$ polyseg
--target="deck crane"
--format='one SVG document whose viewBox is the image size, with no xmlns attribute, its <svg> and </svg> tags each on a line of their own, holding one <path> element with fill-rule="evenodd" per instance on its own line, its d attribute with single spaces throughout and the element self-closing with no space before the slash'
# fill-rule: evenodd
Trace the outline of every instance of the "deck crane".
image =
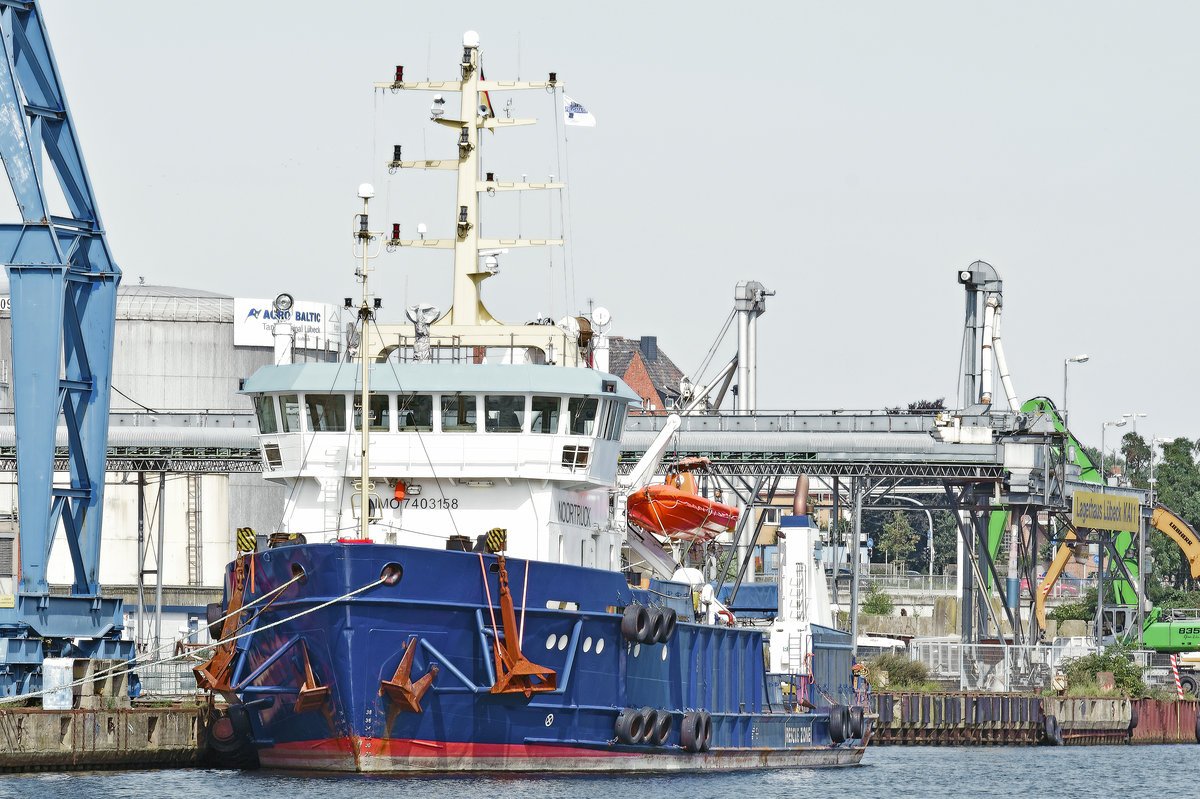
<svg viewBox="0 0 1200 799">
<path fill-rule="evenodd" d="M 117 285 L 121 274 L 111 255 L 37 1 L 0 0 L 0 33 L 5 57 L 0 62 L 0 152 L 16 202 L 19 221 L 0 223 L 0 255 L 10 281 L 14 401 L 19 512 L 19 579 L 15 595 L 0 596 L 0 697 L 40 689 L 42 661 L 46 657 L 132 658 L 134 642 L 121 640 L 122 610 L 121 600 L 101 598 L 98 577 Z M 68 596 L 52 595 L 46 576 L 51 550 L 60 529 L 70 556 L 74 578 Z M 53 179 L 65 200 L 66 215 L 52 213 L 49 200 Z M 70 473 L 68 485 L 53 483 L 57 456 L 60 470 Z M 59 432 L 65 433 L 65 447 L 55 447 Z"/>
</svg>

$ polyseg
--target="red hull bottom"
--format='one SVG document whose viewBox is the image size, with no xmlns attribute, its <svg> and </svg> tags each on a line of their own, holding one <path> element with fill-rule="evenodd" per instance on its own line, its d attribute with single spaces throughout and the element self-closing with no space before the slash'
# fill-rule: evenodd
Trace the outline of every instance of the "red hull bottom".
<svg viewBox="0 0 1200 799">
<path fill-rule="evenodd" d="M 694 755 L 678 749 L 672 751 L 616 752 L 575 746 L 474 744 L 364 738 L 344 738 L 273 745 L 258 752 L 263 768 L 362 773 L 415 773 L 510 772 L 562 773 L 739 771 L 769 768 L 803 768 L 852 766 L 860 763 L 865 747 L 814 747 L 783 749 L 720 749 Z"/>
</svg>

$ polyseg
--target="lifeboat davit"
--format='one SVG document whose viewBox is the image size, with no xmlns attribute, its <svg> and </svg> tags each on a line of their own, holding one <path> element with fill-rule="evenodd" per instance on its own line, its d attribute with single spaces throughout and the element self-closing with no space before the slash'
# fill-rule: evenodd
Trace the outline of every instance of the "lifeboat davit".
<svg viewBox="0 0 1200 799">
<path fill-rule="evenodd" d="M 627 499 L 627 514 L 630 522 L 645 530 L 677 540 L 709 540 L 722 533 L 733 529 L 738 519 L 738 509 L 699 495 L 693 472 L 706 469 L 709 462 L 706 458 L 689 458 L 672 465 L 665 484 L 648 486 L 633 493 Z"/>
</svg>

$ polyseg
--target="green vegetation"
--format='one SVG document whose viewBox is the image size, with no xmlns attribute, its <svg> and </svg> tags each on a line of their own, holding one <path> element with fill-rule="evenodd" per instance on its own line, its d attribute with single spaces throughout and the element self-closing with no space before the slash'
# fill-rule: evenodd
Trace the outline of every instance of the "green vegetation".
<svg viewBox="0 0 1200 799">
<path fill-rule="evenodd" d="M 909 660 L 907 656 L 902 654 L 880 654 L 868 659 L 866 663 L 869 671 L 869 679 L 874 687 L 879 687 L 874 676 L 883 673 L 887 674 L 887 690 L 923 691 L 932 692 L 944 690 L 942 686 L 929 680 L 927 667 L 922 663 Z"/>
<path fill-rule="evenodd" d="M 1047 613 L 1048 617 L 1060 622 L 1071 620 L 1091 621 L 1095 619 L 1097 600 L 1097 589 L 1090 588 L 1085 591 L 1083 596 L 1075 602 L 1063 603 Z"/>
<path fill-rule="evenodd" d="M 908 520 L 905 512 L 897 510 L 893 514 L 892 520 L 883 525 L 882 530 L 877 547 L 896 563 L 901 573 L 905 570 L 908 559 L 916 549 L 920 534 L 914 530 Z"/>
<path fill-rule="evenodd" d="M 1067 691 L 1069 695 L 1104 695 L 1099 690 L 1097 683 L 1097 674 L 1101 672 L 1113 672 L 1116 691 L 1133 699 L 1149 696 L 1149 690 L 1142 678 L 1142 670 L 1133 662 L 1130 654 L 1133 648 L 1133 644 L 1118 644 L 1107 648 L 1102 652 L 1064 660 L 1061 666 L 1068 679 L 1068 687 Z"/>
<path fill-rule="evenodd" d="M 860 603 L 860 612 L 865 615 L 878 616 L 890 616 L 894 609 L 894 602 L 891 596 L 885 592 L 877 584 L 871 584 L 868 588 L 867 593 Z"/>
</svg>

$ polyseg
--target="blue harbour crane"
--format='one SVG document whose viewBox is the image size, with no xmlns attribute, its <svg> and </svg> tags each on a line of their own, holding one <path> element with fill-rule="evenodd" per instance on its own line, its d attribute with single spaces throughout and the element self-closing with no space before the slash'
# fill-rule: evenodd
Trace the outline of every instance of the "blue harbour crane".
<svg viewBox="0 0 1200 799">
<path fill-rule="evenodd" d="M 101 598 L 98 575 L 117 286 L 121 275 L 111 255 L 38 3 L 0 0 L 0 29 L 5 57 L 0 62 L 0 153 L 16 202 L 19 220 L 0 222 L 0 253 L 10 281 L 14 401 L 19 512 L 19 579 L 15 595 L 0 596 L 0 697 L 39 689 L 44 657 L 132 658 L 134 642 L 121 640 L 122 601 Z M 69 595 L 52 595 L 46 576 L 51 550 L 60 529 L 69 551 L 74 576 Z M 52 214 L 46 189 L 55 181 L 65 201 L 66 215 Z M 56 456 L 69 475 L 69 485 L 54 484 Z M 56 445 L 56 435 L 64 434 L 66 446 Z"/>
</svg>

